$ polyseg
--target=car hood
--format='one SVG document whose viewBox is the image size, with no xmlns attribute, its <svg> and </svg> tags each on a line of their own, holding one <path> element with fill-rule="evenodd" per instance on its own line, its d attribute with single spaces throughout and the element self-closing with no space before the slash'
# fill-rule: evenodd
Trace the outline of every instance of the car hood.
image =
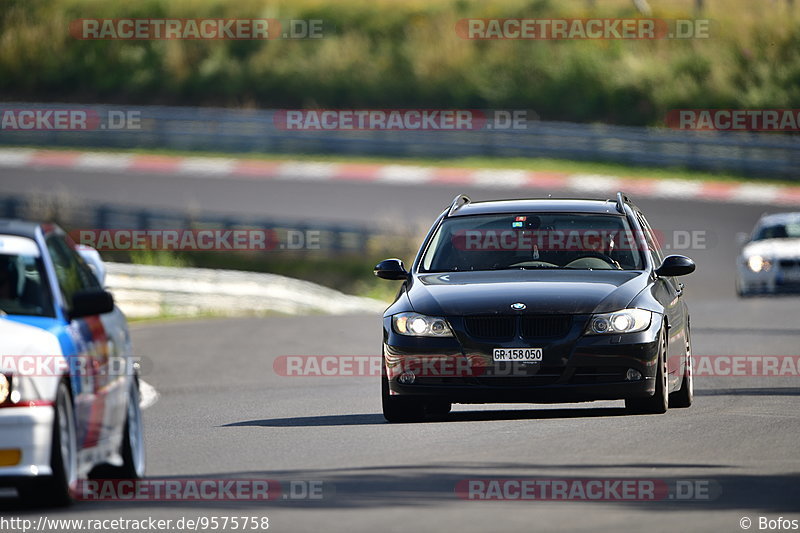
<svg viewBox="0 0 800 533">
<path fill-rule="evenodd" d="M 50 331 L 35 324 L 31 324 L 21 320 L 29 317 L 20 317 L 16 316 L 0 318 L 0 355 L 60 355 L 62 351 L 56 335 Z M 42 321 L 53 321 L 48 318 L 43 318 Z"/>
<path fill-rule="evenodd" d="M 800 239 L 767 239 L 748 243 L 743 250 L 743 256 L 746 257 L 757 255 L 771 259 L 794 258 L 800 257 Z"/>
<path fill-rule="evenodd" d="M 414 310 L 422 314 L 451 316 L 481 314 L 504 314 L 512 312 L 511 303 L 525 303 L 525 313 L 583 314 L 613 311 L 625 308 L 649 283 L 649 276 L 643 271 L 510 270 L 506 271 L 437 273 L 418 275 L 408 292 L 408 297 Z"/>
</svg>

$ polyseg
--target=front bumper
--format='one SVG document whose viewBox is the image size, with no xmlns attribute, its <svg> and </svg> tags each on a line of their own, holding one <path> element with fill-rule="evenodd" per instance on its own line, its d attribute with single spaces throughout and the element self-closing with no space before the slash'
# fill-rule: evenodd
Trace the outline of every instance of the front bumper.
<svg viewBox="0 0 800 533">
<path fill-rule="evenodd" d="M 457 323 L 453 323 L 456 337 L 447 339 L 407 337 L 393 333 L 389 318 L 384 321 L 383 373 L 389 383 L 389 394 L 430 397 L 457 403 L 557 403 L 649 397 L 654 394 L 659 352 L 659 335 L 662 325 L 662 316 L 655 314 L 648 330 L 629 334 L 584 336 L 583 331 L 588 317 L 576 317 L 569 333 L 563 338 L 532 341 L 519 338 L 506 342 L 480 342 L 461 334 Z M 542 363 L 494 363 L 491 356 L 493 348 L 517 348 L 542 347 Z M 641 377 L 632 381 L 626 378 L 629 369 L 637 371 Z M 414 374 L 413 381 L 408 380 L 410 372 Z"/>
<path fill-rule="evenodd" d="M 797 268 L 782 268 L 778 261 L 768 270 L 763 270 L 755 273 L 743 264 L 738 264 L 737 281 L 738 289 L 741 294 L 778 294 L 782 293 L 793 294 L 800 293 L 800 273 Z"/>
<path fill-rule="evenodd" d="M 27 478 L 52 475 L 52 470 L 50 465 L 54 411 L 52 406 L 23 406 L 0 408 L 0 450 L 21 450 L 21 456 L 16 464 L 0 465 L 0 485 L 10 478 Z"/>
</svg>

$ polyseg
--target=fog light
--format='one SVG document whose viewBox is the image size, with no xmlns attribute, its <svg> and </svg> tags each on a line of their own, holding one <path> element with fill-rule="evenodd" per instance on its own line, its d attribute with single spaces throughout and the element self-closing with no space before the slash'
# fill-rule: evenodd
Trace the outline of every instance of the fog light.
<svg viewBox="0 0 800 533">
<path fill-rule="evenodd" d="M 0 449 L 0 466 L 15 466 L 19 464 L 21 459 L 22 454 L 20 449 Z"/>
<path fill-rule="evenodd" d="M 416 377 L 413 372 L 404 372 L 398 377 L 398 381 L 400 384 L 407 385 L 414 383 Z"/>
<path fill-rule="evenodd" d="M 634 369 L 628 369 L 626 375 L 626 380 L 629 381 L 637 381 L 641 379 L 642 378 L 642 374 L 638 371 Z"/>
</svg>

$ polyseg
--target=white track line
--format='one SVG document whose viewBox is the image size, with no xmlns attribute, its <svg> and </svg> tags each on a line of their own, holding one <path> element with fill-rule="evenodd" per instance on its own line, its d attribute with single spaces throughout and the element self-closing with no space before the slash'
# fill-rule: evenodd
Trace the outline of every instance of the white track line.
<svg viewBox="0 0 800 533">
<path fill-rule="evenodd" d="M 23 167 L 29 165 L 35 151 L 31 149 L 2 149 L 0 152 L 0 167 Z"/>
<path fill-rule="evenodd" d="M 502 169 L 498 170 L 490 169 L 475 170 L 472 173 L 473 185 L 481 187 L 493 187 L 515 189 L 523 188 L 528 183 L 529 177 L 529 172 L 522 170 L 508 170 Z"/>
<path fill-rule="evenodd" d="M 129 168 L 133 159 L 133 155 L 123 154 L 111 154 L 86 152 L 88 153 L 81 154 L 75 164 L 76 168 L 87 170 L 124 170 Z"/>
<path fill-rule="evenodd" d="M 311 181 L 332 179 L 336 174 L 338 169 L 338 165 L 334 163 L 314 162 L 289 162 L 280 164 L 277 170 L 277 178 L 287 180 L 307 180 Z"/>
<path fill-rule="evenodd" d="M 620 186 L 621 181 L 618 177 L 596 174 L 576 174 L 568 176 L 568 187 L 573 190 L 588 193 L 597 193 L 606 194 L 610 191 L 618 191 Z"/>
<path fill-rule="evenodd" d="M 743 201 L 757 203 L 773 203 L 779 198 L 781 188 L 776 186 L 751 184 L 742 184 L 735 188 L 731 196 L 731 200 L 736 201 Z"/>
<path fill-rule="evenodd" d="M 656 197 L 671 198 L 698 198 L 705 199 L 702 193 L 704 183 L 699 181 L 679 180 L 661 180 L 656 182 L 652 196 Z"/>
<path fill-rule="evenodd" d="M 183 158 L 178 166 L 178 172 L 185 174 L 189 174 L 199 176 L 225 176 L 231 174 L 237 162 L 235 159 L 213 158 L 208 158 L 199 157 L 195 158 Z"/>
<path fill-rule="evenodd" d="M 380 168 L 377 172 L 377 182 L 397 184 L 415 184 L 426 183 L 432 179 L 435 169 L 431 167 L 425 167 L 405 165 L 387 165 Z"/>
</svg>

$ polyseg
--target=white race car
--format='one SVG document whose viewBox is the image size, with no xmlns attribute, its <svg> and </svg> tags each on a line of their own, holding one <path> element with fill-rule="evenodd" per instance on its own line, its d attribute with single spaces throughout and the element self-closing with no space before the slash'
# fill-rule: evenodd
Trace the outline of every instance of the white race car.
<svg viewBox="0 0 800 533">
<path fill-rule="evenodd" d="M 145 462 L 137 367 L 130 353 L 130 341 L 126 319 L 102 284 L 105 271 L 95 250 L 77 247 L 58 226 L 0 219 L 0 486 L 15 488 L 21 497 L 48 504 L 65 504 L 72 501 L 77 483 L 97 467 L 102 467 L 103 476 L 134 479 L 144 475 Z"/>
<path fill-rule="evenodd" d="M 737 273 L 736 288 L 738 296 L 746 296 L 759 293 L 768 294 L 787 292 L 800 292 L 800 213 L 783 213 L 763 216 L 757 223 L 749 239 L 744 245 L 737 261 Z"/>
</svg>

